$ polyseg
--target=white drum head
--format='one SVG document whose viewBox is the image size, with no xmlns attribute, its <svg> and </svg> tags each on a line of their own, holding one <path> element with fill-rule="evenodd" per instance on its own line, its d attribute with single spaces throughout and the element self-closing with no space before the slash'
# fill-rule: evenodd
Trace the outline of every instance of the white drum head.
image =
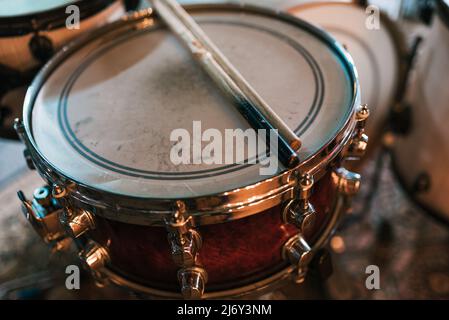
<svg viewBox="0 0 449 320">
<path fill-rule="evenodd" d="M 369 106 L 371 113 L 367 126 L 368 134 L 371 138 L 375 136 L 394 101 L 400 79 L 400 52 L 390 28 L 381 21 L 379 29 L 370 30 L 366 26 L 368 15 L 362 7 L 352 4 L 344 3 L 328 2 L 321 4 L 304 4 L 290 10 L 292 14 L 321 27 L 332 34 L 346 48 L 353 58 L 359 75 L 361 94 L 361 101 Z"/>
<path fill-rule="evenodd" d="M 248 124 L 194 61 L 186 50 L 166 28 L 156 23 L 151 27 L 138 31 L 130 31 L 119 37 L 102 37 L 91 42 L 80 50 L 75 52 L 52 73 L 39 92 L 32 111 L 32 134 L 41 153 L 58 171 L 79 183 L 117 194 L 154 198 L 182 198 L 213 194 L 245 186 L 269 178 L 259 174 L 259 165 L 243 164 L 206 165 L 202 164 L 174 165 L 170 160 L 170 150 L 174 143 L 169 140 L 173 129 L 184 128 L 192 134 L 193 121 L 201 121 L 203 130 L 214 127 L 224 134 L 224 129 L 249 128 Z M 323 40 L 297 26 L 269 16 L 247 12 L 211 10 L 193 13 L 195 18 L 210 37 L 250 83 L 300 137 L 303 143 L 300 153 L 301 161 L 315 154 L 339 132 L 352 113 L 354 92 L 357 86 L 348 69 L 348 62 Z"/>
</svg>

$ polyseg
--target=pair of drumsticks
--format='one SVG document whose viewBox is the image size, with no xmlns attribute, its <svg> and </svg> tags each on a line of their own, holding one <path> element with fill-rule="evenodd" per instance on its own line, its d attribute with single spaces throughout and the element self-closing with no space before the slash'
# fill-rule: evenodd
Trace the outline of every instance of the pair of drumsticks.
<svg viewBox="0 0 449 320">
<path fill-rule="evenodd" d="M 266 139 L 267 146 L 271 153 L 275 151 L 280 162 L 288 168 L 294 167 L 299 164 L 299 158 L 297 152 L 302 144 L 296 135 L 249 84 L 238 71 L 213 43 L 189 14 L 178 4 L 176 0 L 152 0 L 152 5 L 156 12 L 168 26 L 177 37 L 181 40 L 196 60 L 221 89 L 232 99 L 237 109 L 254 129 L 265 129 L 268 134 L 274 130 L 277 132 L 278 144 L 278 150 L 271 150 L 269 139 Z"/>
</svg>

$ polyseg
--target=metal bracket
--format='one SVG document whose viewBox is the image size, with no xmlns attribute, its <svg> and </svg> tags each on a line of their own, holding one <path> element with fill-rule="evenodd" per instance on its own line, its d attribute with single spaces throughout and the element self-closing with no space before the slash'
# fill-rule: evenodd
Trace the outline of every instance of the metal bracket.
<svg viewBox="0 0 449 320">
<path fill-rule="evenodd" d="M 71 245 L 71 241 L 67 238 L 63 226 L 59 223 L 60 216 L 63 210 L 52 196 L 49 186 L 46 186 L 35 189 L 32 201 L 27 200 L 23 192 L 18 190 L 18 196 L 22 204 L 22 208 L 24 215 L 45 243 L 51 244 L 55 251 L 59 251 L 67 249 Z"/>
<path fill-rule="evenodd" d="M 332 177 L 339 191 L 344 195 L 348 197 L 352 197 L 359 191 L 361 184 L 361 178 L 360 174 L 352 172 L 344 168 L 338 168 L 332 173 Z"/>
<path fill-rule="evenodd" d="M 357 160 L 361 158 L 366 152 L 368 145 L 368 137 L 365 133 L 366 122 L 370 114 L 367 104 L 362 104 L 356 111 L 356 127 L 354 135 L 348 149 L 347 155 L 347 159 L 352 160 Z"/>
<path fill-rule="evenodd" d="M 341 205 L 343 209 L 348 208 L 351 197 L 357 193 L 360 188 L 361 178 L 359 174 L 351 172 L 343 168 L 337 168 L 332 174 L 333 182 L 337 189 L 336 207 L 327 225 L 318 239 L 311 246 L 303 237 L 303 231 L 304 225 L 308 225 L 303 218 L 298 228 L 301 227 L 298 235 L 292 237 L 284 244 L 282 254 L 284 259 L 290 262 L 298 270 L 293 280 L 298 284 L 304 282 L 308 269 L 309 265 L 317 251 L 323 247 L 325 243 L 336 227 L 339 221 L 342 210 L 338 208 Z M 313 184 L 313 179 L 307 175 L 303 175 L 299 182 L 300 189 L 300 193 L 299 197 L 303 206 L 298 208 L 304 208 L 299 212 L 303 215 L 308 212 L 308 206 L 303 205 L 308 202 Z M 288 215 L 287 213 L 292 210 L 288 206 L 284 211 L 284 221 L 291 223 L 299 220 L 297 215 Z"/>
<path fill-rule="evenodd" d="M 53 196 L 59 203 L 63 208 L 63 212 L 60 216 L 60 222 L 65 228 L 66 233 L 71 237 L 75 239 L 79 237 L 83 234 L 91 230 L 95 229 L 95 222 L 93 214 L 88 211 L 83 209 L 73 210 L 70 204 L 68 195 L 68 191 L 62 186 L 58 185 L 54 185 L 52 192 Z"/>
<path fill-rule="evenodd" d="M 95 229 L 95 223 L 94 216 L 88 211 L 83 209 L 75 211 L 66 208 L 61 216 L 60 222 L 65 226 L 67 234 L 74 239 L 78 238 L 82 235 L 91 230 Z"/>
<path fill-rule="evenodd" d="M 176 265 L 181 268 L 178 272 L 178 277 L 181 287 L 181 291 L 185 299 L 198 299 L 202 297 L 207 279 L 207 272 L 198 265 L 197 256 L 202 244 L 202 239 L 199 233 L 194 229 L 193 220 L 191 216 L 186 215 L 186 210 L 185 203 L 181 201 L 177 201 L 175 210 L 170 218 L 166 222 L 166 228 L 168 232 L 168 240 L 170 244 L 172 258 Z"/>
<path fill-rule="evenodd" d="M 298 190 L 296 199 L 290 201 L 284 208 L 282 214 L 283 222 L 295 225 L 299 230 L 297 235 L 291 238 L 284 244 L 282 253 L 285 260 L 287 260 L 298 270 L 293 280 L 297 283 L 302 283 L 305 279 L 307 273 L 308 265 L 313 257 L 311 247 L 304 238 L 303 234 L 311 230 L 315 224 L 316 216 L 316 212 L 310 201 L 314 180 L 310 174 L 306 173 L 300 176 L 298 180 Z"/>
<path fill-rule="evenodd" d="M 282 213 L 282 218 L 285 223 L 293 224 L 302 232 L 306 232 L 314 227 L 316 216 L 316 212 L 313 206 L 309 201 L 312 191 L 314 180 L 312 176 L 306 173 L 302 175 L 298 180 L 298 193 L 295 199 L 288 202 L 285 206 Z"/>
</svg>

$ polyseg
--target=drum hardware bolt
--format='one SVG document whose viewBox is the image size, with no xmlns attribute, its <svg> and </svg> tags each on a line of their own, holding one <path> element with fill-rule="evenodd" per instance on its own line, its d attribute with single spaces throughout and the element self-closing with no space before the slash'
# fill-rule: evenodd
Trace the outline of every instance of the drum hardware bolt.
<svg viewBox="0 0 449 320">
<path fill-rule="evenodd" d="M 348 150 L 348 158 L 359 159 L 365 155 L 368 145 L 368 143 L 369 139 L 367 135 L 363 133 L 361 134 L 356 133 L 356 134 L 352 140 Z"/>
<path fill-rule="evenodd" d="M 182 201 L 177 201 L 176 206 L 177 208 L 170 219 L 166 223 L 166 227 L 168 231 L 168 239 L 171 246 L 171 252 L 174 263 L 181 267 L 191 267 L 195 265 L 196 256 L 202 245 L 202 240 L 200 235 L 193 227 L 192 218 L 191 216 L 185 217 L 186 210 L 185 205 Z"/>
<path fill-rule="evenodd" d="M 303 232 L 307 232 L 308 230 L 312 229 L 315 223 L 316 217 L 316 212 L 311 203 L 294 199 L 295 200 L 290 200 L 288 204 L 284 208 L 282 215 L 283 221 L 286 223 L 292 224 L 294 225 Z"/>
<path fill-rule="evenodd" d="M 368 143 L 368 137 L 365 133 L 366 122 L 370 114 L 368 107 L 364 104 L 359 107 L 356 112 L 356 119 L 357 123 L 355 133 L 351 143 L 348 150 L 348 157 L 358 159 L 362 157 L 365 153 L 367 149 Z"/>
<path fill-rule="evenodd" d="M 205 270 L 197 265 L 197 256 L 202 244 L 202 240 L 201 236 L 194 228 L 192 216 L 186 216 L 186 208 L 185 203 L 181 201 L 177 201 L 175 210 L 170 218 L 166 220 L 166 226 L 168 233 L 168 240 L 170 244 L 172 258 L 175 264 L 182 269 L 178 270 L 178 279 L 180 283 L 182 295 L 186 299 L 199 299 L 203 294 L 207 278 L 207 274 Z"/>
<path fill-rule="evenodd" d="M 283 221 L 294 225 L 302 231 L 300 232 L 306 232 L 311 229 L 314 225 L 316 217 L 316 212 L 313 206 L 310 202 L 309 199 L 311 195 L 314 182 L 314 180 L 312 176 L 306 173 L 300 177 L 298 185 L 299 190 L 297 198 L 290 201 L 284 208 L 282 215 Z"/>
<path fill-rule="evenodd" d="M 310 197 L 312 189 L 314 182 L 313 176 L 307 173 L 306 173 L 302 175 L 301 176 L 299 180 L 299 199 L 302 200 L 308 200 Z"/>
<path fill-rule="evenodd" d="M 198 267 L 194 267 L 184 268 L 178 271 L 178 279 L 181 285 L 181 291 L 184 298 L 190 300 L 195 299 L 199 299 L 203 296 L 205 288 L 205 284 L 207 283 L 208 277 L 207 272 L 203 268 L 196 266 Z"/>
<path fill-rule="evenodd" d="M 94 216 L 88 211 L 82 209 L 75 211 L 71 208 L 69 201 L 69 194 L 66 188 L 57 184 L 53 184 L 52 195 L 56 200 L 64 209 L 64 211 L 60 218 L 61 224 L 66 227 L 66 232 L 69 236 L 73 238 L 77 238 L 83 234 L 90 230 L 95 229 L 95 223 Z"/>
<path fill-rule="evenodd" d="M 169 233 L 169 241 L 171 245 L 171 252 L 173 260 L 175 264 L 181 267 L 186 266 L 193 266 L 195 263 L 196 255 L 202 244 L 202 241 L 199 233 L 192 229 L 181 238 L 178 238 L 174 233 Z"/>
<path fill-rule="evenodd" d="M 15 130 L 23 142 L 23 135 L 25 131 L 23 123 L 21 119 L 17 118 L 15 118 L 14 121 L 14 125 L 13 125 Z"/>
<path fill-rule="evenodd" d="M 332 174 L 334 182 L 338 187 L 338 188 L 344 195 L 349 196 L 353 196 L 359 191 L 361 183 L 361 176 L 358 174 L 350 171 L 344 168 L 338 168 Z"/>
<path fill-rule="evenodd" d="M 33 194 L 34 200 L 36 200 L 36 202 L 42 206 L 47 206 L 47 207 L 51 205 L 51 193 L 49 188 L 47 187 L 36 188 Z"/>
<path fill-rule="evenodd" d="M 63 226 L 59 222 L 59 216 L 62 211 L 51 196 L 49 187 L 43 187 L 35 190 L 33 201 L 27 200 L 22 190 L 17 193 L 19 198 L 22 203 L 22 209 L 25 216 L 38 234 L 47 244 L 51 244 L 53 251 L 60 251 L 68 248 L 65 234 Z"/>
<path fill-rule="evenodd" d="M 94 217 L 89 211 L 81 209 L 75 213 L 72 210 L 66 209 L 61 217 L 61 222 L 66 228 L 66 232 L 73 238 L 77 238 L 79 237 L 88 231 L 95 229 L 95 224 Z"/>
<path fill-rule="evenodd" d="M 357 109 L 356 114 L 356 119 L 362 128 L 363 127 L 365 126 L 365 122 L 368 118 L 370 114 L 370 112 L 368 106 L 365 104 L 363 104 Z"/>
<path fill-rule="evenodd" d="M 64 186 L 59 184 L 54 184 L 51 192 L 53 197 L 59 204 L 64 210 L 64 216 L 61 217 L 61 219 L 66 219 L 60 222 L 64 224 L 67 219 L 67 218 L 71 218 L 74 214 L 73 210 L 71 209 L 70 200 L 68 189 Z"/>
<path fill-rule="evenodd" d="M 67 198 L 68 194 L 66 190 L 63 186 L 56 184 L 54 184 L 52 190 L 52 195 L 53 197 L 62 207 L 67 208 L 69 203 Z"/>
<path fill-rule="evenodd" d="M 304 282 L 308 270 L 308 266 L 311 261 L 313 257 L 313 252 L 311 247 L 303 237 L 300 233 L 297 235 L 292 237 L 284 244 L 282 253 L 283 259 L 288 261 L 297 268 L 296 273 L 294 277 L 294 281 L 298 284 Z"/>
<path fill-rule="evenodd" d="M 297 198 L 290 201 L 284 209 L 283 212 L 283 218 L 284 222 L 293 224 L 300 230 L 299 234 L 289 239 L 284 245 L 282 254 L 284 259 L 288 261 L 298 269 L 293 281 L 299 284 L 303 282 L 307 273 L 308 265 L 312 258 L 312 249 L 303 237 L 303 233 L 309 231 L 314 225 L 316 217 L 316 212 L 309 200 L 311 196 L 314 183 L 313 175 L 306 173 L 301 175 L 298 181 L 298 191 Z"/>
<path fill-rule="evenodd" d="M 83 265 L 86 269 L 91 271 L 93 276 L 97 279 L 101 279 L 101 271 L 110 261 L 110 257 L 107 249 L 95 242 L 90 239 L 84 250 L 80 252 L 79 256 L 81 261 Z"/>
</svg>

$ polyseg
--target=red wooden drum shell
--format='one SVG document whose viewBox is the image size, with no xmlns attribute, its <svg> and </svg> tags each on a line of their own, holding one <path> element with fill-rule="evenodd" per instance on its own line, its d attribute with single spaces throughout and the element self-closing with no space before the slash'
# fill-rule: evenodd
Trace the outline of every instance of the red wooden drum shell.
<svg viewBox="0 0 449 320">
<path fill-rule="evenodd" d="M 208 273 L 207 289 L 212 290 L 223 290 L 244 285 L 267 277 L 287 267 L 288 263 L 282 257 L 282 250 L 284 243 L 298 232 L 297 228 L 282 221 L 280 205 L 261 213 L 226 223 L 201 226 L 199 230 L 203 239 L 203 245 L 199 254 L 199 260 Z M 150 227 L 121 223 L 96 216 L 96 229 L 92 231 L 89 236 L 108 249 L 111 259 L 111 265 L 114 270 L 125 277 L 155 288 L 176 291 L 178 287 L 177 274 L 178 267 L 173 262 L 170 252 L 166 229 L 162 227 Z M 332 209 L 333 200 L 336 195 L 336 190 L 329 173 L 315 184 L 311 202 L 316 210 L 317 218 L 314 226 L 304 236 L 311 244 L 327 222 Z"/>
</svg>

